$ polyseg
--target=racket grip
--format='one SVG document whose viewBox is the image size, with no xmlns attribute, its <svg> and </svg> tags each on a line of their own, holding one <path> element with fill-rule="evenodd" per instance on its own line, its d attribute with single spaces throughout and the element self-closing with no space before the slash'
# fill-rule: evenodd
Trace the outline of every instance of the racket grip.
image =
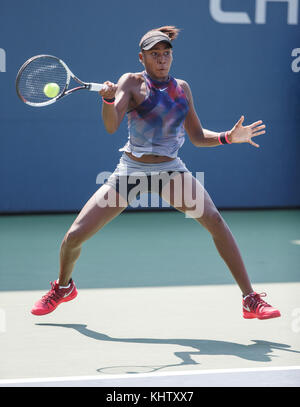
<svg viewBox="0 0 300 407">
<path fill-rule="evenodd" d="M 88 90 L 93 91 L 99 92 L 99 91 L 103 90 L 107 90 L 107 85 L 96 83 L 89 83 L 89 87 Z"/>
</svg>

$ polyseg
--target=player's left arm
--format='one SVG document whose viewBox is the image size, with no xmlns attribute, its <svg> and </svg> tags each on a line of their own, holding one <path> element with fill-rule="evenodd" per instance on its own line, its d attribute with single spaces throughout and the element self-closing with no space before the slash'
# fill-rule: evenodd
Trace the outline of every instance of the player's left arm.
<svg viewBox="0 0 300 407">
<path fill-rule="evenodd" d="M 179 84 L 183 88 L 189 104 L 189 110 L 185 119 L 184 127 L 192 143 L 198 147 L 212 147 L 220 145 L 219 137 L 221 133 L 209 130 L 203 128 L 199 118 L 195 110 L 192 93 L 190 87 L 186 81 L 178 80 Z M 249 143 L 255 147 L 259 147 L 259 145 L 253 142 L 252 137 L 260 135 L 265 133 L 265 126 L 261 120 L 255 122 L 248 126 L 243 126 L 244 116 L 241 116 L 238 122 L 234 125 L 232 129 L 227 132 L 227 138 L 230 143 Z"/>
</svg>

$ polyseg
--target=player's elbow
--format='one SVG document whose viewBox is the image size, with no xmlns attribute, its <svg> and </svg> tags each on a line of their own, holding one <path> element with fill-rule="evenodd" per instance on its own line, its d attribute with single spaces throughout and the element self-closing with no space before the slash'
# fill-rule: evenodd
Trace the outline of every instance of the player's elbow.
<svg viewBox="0 0 300 407">
<path fill-rule="evenodd" d="M 203 147 L 204 145 L 204 143 L 202 142 L 195 142 L 192 144 L 196 147 Z"/>
<path fill-rule="evenodd" d="M 109 134 L 113 134 L 118 130 L 119 126 L 118 122 L 115 120 L 106 120 L 104 117 L 103 120 L 104 126 L 106 130 Z"/>
<path fill-rule="evenodd" d="M 190 136 L 190 140 L 193 145 L 197 147 L 203 147 L 205 143 L 204 140 L 203 134 L 196 134 L 198 135 Z"/>
<path fill-rule="evenodd" d="M 116 127 L 106 127 L 106 129 L 107 133 L 112 134 L 116 133 L 117 129 Z"/>
</svg>

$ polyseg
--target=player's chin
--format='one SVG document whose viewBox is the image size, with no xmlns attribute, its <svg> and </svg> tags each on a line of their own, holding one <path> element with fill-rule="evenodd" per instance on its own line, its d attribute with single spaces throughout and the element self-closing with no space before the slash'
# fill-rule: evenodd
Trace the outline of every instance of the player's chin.
<svg viewBox="0 0 300 407">
<path fill-rule="evenodd" d="M 169 69 L 167 68 L 159 68 L 158 67 L 156 76 L 159 77 L 164 78 L 162 77 L 168 76 L 169 72 Z"/>
</svg>

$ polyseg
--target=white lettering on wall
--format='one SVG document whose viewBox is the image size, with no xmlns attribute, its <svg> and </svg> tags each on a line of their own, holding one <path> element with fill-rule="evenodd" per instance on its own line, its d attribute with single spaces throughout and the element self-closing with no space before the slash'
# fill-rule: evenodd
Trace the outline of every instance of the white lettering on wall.
<svg viewBox="0 0 300 407">
<path fill-rule="evenodd" d="M 287 6 L 287 24 L 291 25 L 298 24 L 298 6 L 299 0 L 256 0 L 255 22 L 258 24 L 266 24 L 267 7 L 267 3 L 273 2 L 281 2 L 288 3 Z"/>
<path fill-rule="evenodd" d="M 0 72 L 6 72 L 6 53 L 4 49 L 0 48 Z"/>
<path fill-rule="evenodd" d="M 223 11 L 221 6 L 222 0 L 210 0 L 210 4 L 209 5 L 210 9 L 210 13 L 214 20 L 220 23 L 229 24 L 251 24 L 251 20 L 246 12 L 233 12 Z"/>
<path fill-rule="evenodd" d="M 292 62 L 291 67 L 293 72 L 298 73 L 300 70 L 300 48 L 296 48 L 292 50 L 292 57 L 296 57 L 295 58 Z"/>
<path fill-rule="evenodd" d="M 267 20 L 267 4 L 276 2 L 287 3 L 287 24 L 292 25 L 298 25 L 298 18 L 299 0 L 256 0 L 255 7 L 255 24 L 266 24 Z M 210 14 L 214 20 L 220 23 L 227 24 L 251 24 L 251 20 L 248 13 L 244 12 L 230 11 L 231 12 L 222 10 L 222 0 L 210 0 L 209 5 Z"/>
</svg>

